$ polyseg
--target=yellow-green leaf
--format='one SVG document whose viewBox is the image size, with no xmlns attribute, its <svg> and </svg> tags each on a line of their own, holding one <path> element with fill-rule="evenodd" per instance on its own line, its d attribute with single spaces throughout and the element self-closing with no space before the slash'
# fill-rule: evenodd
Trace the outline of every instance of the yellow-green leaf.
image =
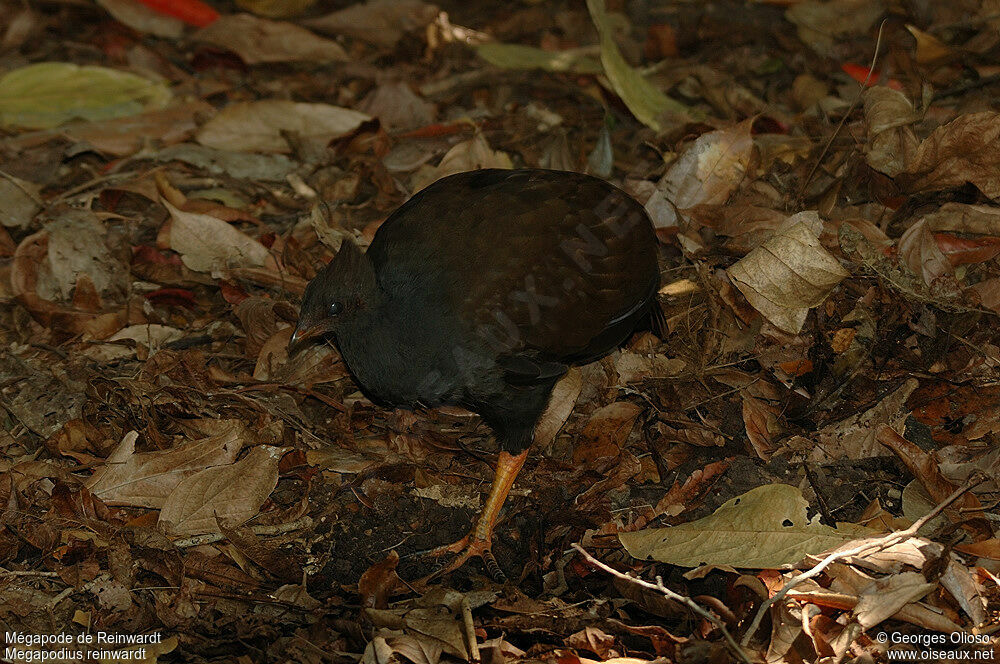
<svg viewBox="0 0 1000 664">
<path fill-rule="evenodd" d="M 172 96 L 166 85 L 128 72 L 97 66 L 83 66 L 61 62 L 49 62 L 31 65 L 13 70 L 0 78 L 0 125 L 37 129 L 52 128 L 72 119 L 103 120 L 134 115 L 145 111 L 164 107 Z"/>
<path fill-rule="evenodd" d="M 638 559 L 650 559 L 682 566 L 694 567 L 703 564 L 732 566 L 738 568 L 763 569 L 795 564 L 808 555 L 818 554 L 841 545 L 858 537 L 872 535 L 871 530 L 852 524 L 840 524 L 836 529 L 819 523 L 818 517 L 810 520 L 807 515 L 808 504 L 798 488 L 783 484 L 772 484 L 759 487 L 726 502 L 711 515 L 696 521 L 672 527 L 619 533 L 619 538 L 629 554 Z"/>
<path fill-rule="evenodd" d="M 508 69 L 521 70 L 530 70 L 539 69 L 556 72 L 565 72 L 581 74 L 600 74 L 603 70 L 601 63 L 588 48 L 579 48 L 553 52 L 530 46 L 518 44 L 494 43 L 481 44 L 476 50 L 478 56 L 491 64 Z"/>
<path fill-rule="evenodd" d="M 688 112 L 688 107 L 668 97 L 626 62 L 614 40 L 613 33 L 607 17 L 604 0 L 587 0 L 588 9 L 600 35 L 601 49 L 601 59 L 605 73 L 612 88 L 638 120 L 649 127 L 658 130 L 662 128 L 659 118 L 664 112 L 684 113 Z"/>
</svg>

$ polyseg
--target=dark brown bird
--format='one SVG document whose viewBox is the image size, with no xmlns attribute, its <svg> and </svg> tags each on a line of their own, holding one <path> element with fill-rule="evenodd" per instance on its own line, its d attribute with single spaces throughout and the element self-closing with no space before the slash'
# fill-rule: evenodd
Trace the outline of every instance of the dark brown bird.
<svg viewBox="0 0 1000 664">
<path fill-rule="evenodd" d="M 319 336 L 332 339 L 363 392 L 378 404 L 410 408 L 457 404 L 478 413 L 495 433 L 500 449 L 492 490 L 472 531 L 460 541 L 436 551 L 461 554 L 445 571 L 456 569 L 471 556 L 481 556 L 494 576 L 503 577 L 491 552 L 492 532 L 501 508 L 524 461 L 554 385 L 570 365 L 590 363 L 613 350 L 639 328 L 657 329 L 662 316 L 656 297 L 659 283 L 655 234 L 644 208 L 621 190 L 600 179 L 577 173 L 534 169 L 490 170 L 460 173 L 439 180 L 415 195 L 382 223 L 366 254 L 348 240 L 328 266 L 307 285 L 291 345 Z"/>
</svg>

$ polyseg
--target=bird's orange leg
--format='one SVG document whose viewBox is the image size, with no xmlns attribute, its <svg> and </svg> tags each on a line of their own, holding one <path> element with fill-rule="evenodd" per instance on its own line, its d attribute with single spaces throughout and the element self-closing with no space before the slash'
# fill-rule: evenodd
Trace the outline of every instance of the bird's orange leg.
<svg viewBox="0 0 1000 664">
<path fill-rule="evenodd" d="M 506 578 L 491 551 L 493 531 L 503 506 L 515 480 L 527 457 L 528 450 L 515 456 L 505 451 L 500 453 L 491 489 L 484 506 L 471 532 L 456 542 L 433 550 L 427 555 L 438 556 L 448 553 L 458 554 L 456 559 L 450 562 L 446 567 L 430 576 L 434 577 L 449 573 L 457 569 L 472 557 L 478 556 L 482 558 L 490 574 L 497 580 Z"/>
</svg>

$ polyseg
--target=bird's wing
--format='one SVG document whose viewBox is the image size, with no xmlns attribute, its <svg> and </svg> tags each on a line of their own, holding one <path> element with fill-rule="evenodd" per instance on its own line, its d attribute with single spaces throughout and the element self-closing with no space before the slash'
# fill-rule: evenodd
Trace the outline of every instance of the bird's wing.
<svg viewBox="0 0 1000 664">
<path fill-rule="evenodd" d="M 509 357 L 513 376 L 553 376 L 554 365 L 584 361 L 608 352 L 630 333 L 655 296 L 658 281 L 653 230 L 644 210 L 629 196 L 607 183 L 582 174 L 532 170 L 485 170 L 460 174 L 438 181 L 412 198 L 383 224 L 368 251 L 378 272 L 395 289 L 413 288 L 414 296 L 431 293 L 461 318 L 501 356 Z M 529 370 L 524 360 L 538 366 Z"/>
</svg>

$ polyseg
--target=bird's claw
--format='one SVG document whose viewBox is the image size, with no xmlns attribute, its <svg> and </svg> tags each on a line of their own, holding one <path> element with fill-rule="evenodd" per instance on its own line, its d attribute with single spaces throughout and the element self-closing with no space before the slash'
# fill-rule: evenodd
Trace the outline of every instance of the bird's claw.
<svg viewBox="0 0 1000 664">
<path fill-rule="evenodd" d="M 456 570 L 466 563 L 470 558 L 479 557 L 483 560 L 487 570 L 492 578 L 499 583 L 507 582 L 507 578 L 498 563 L 491 550 L 492 540 L 480 539 L 470 534 L 451 544 L 438 547 L 428 552 L 427 556 L 435 558 L 451 554 L 457 556 L 445 566 L 420 581 L 424 583 L 436 578 L 450 573 Z"/>
</svg>

